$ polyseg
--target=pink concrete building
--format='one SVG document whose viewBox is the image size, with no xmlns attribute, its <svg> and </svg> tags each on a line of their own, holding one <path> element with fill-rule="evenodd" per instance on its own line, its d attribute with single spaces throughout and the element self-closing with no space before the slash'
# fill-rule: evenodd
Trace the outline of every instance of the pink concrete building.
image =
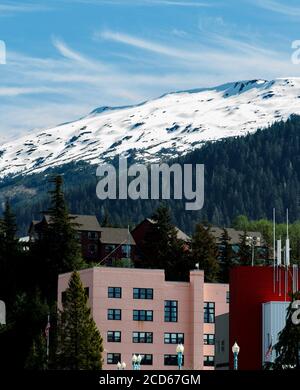
<svg viewBox="0 0 300 390">
<path fill-rule="evenodd" d="M 104 369 L 115 369 L 118 362 L 125 362 L 129 370 L 131 366 L 132 354 L 139 354 L 143 357 L 142 364 L 142 369 L 177 369 L 177 362 L 176 349 L 178 343 L 184 344 L 184 369 L 214 369 L 215 317 L 228 312 L 229 308 L 229 286 L 225 284 L 214 284 L 204 283 L 204 272 L 199 270 L 190 271 L 190 282 L 173 282 L 165 281 L 164 270 L 100 267 L 96 267 L 80 271 L 81 279 L 87 290 L 93 317 L 99 329 L 104 340 Z M 59 275 L 58 290 L 58 301 L 60 307 L 63 294 L 68 285 L 70 274 Z"/>
</svg>

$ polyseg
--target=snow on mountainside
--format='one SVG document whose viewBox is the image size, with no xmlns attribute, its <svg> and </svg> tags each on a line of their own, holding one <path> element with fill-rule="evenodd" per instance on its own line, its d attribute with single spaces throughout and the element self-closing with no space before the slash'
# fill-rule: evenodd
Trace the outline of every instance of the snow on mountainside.
<svg viewBox="0 0 300 390">
<path fill-rule="evenodd" d="M 97 163 L 124 152 L 134 152 L 136 157 L 143 160 L 152 161 L 167 157 L 176 157 L 199 147 L 209 140 L 215 140 L 232 136 L 245 135 L 282 119 L 286 120 L 292 114 L 300 114 L 300 78 L 287 78 L 270 81 L 262 80 L 241 81 L 225 84 L 218 87 L 171 93 L 135 106 L 119 107 L 103 107 L 95 110 L 87 116 L 76 121 L 34 133 L 4 144 L 0 145 L 0 178 L 10 174 L 30 173 L 71 162 L 83 160 L 92 163 Z"/>
</svg>

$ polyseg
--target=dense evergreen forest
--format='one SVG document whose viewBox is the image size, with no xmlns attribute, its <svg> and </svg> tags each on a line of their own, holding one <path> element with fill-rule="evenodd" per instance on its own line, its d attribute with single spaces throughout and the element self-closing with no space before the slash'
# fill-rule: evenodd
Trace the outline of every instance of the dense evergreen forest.
<svg viewBox="0 0 300 390">
<path fill-rule="evenodd" d="M 294 221 L 300 218 L 300 116 L 294 116 L 286 122 L 275 123 L 267 129 L 259 130 L 254 134 L 236 138 L 230 138 L 210 143 L 172 162 L 205 164 L 205 201 L 203 209 L 199 211 L 185 211 L 184 201 L 174 200 L 169 202 L 175 223 L 187 233 L 191 233 L 198 222 L 205 221 L 222 226 L 230 226 L 238 215 L 246 215 L 252 220 L 272 218 L 272 208 L 276 208 L 278 221 L 284 222 L 285 209 L 289 208 L 290 220 Z M 24 235 L 31 220 L 40 218 L 40 212 L 46 209 L 49 175 L 63 174 L 66 198 L 70 211 L 74 213 L 96 214 L 102 220 L 107 209 L 112 225 L 134 225 L 146 217 L 151 215 L 158 205 L 159 201 L 143 200 L 130 201 L 132 200 L 100 201 L 96 196 L 96 167 L 79 162 L 29 176 L 12 178 L 7 178 L 0 183 L 0 198 L 2 202 L 9 197 L 16 213 L 19 230 L 19 235 Z"/>
</svg>

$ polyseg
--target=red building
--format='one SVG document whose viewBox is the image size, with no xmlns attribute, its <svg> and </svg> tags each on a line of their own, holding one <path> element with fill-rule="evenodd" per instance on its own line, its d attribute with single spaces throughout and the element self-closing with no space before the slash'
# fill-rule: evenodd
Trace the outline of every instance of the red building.
<svg viewBox="0 0 300 390">
<path fill-rule="evenodd" d="M 240 370 L 258 370 L 262 368 L 263 364 L 263 355 L 262 351 L 263 339 L 263 304 L 270 302 L 279 302 L 290 301 L 289 293 L 293 290 L 293 280 L 298 282 L 300 273 L 297 268 L 295 276 L 295 270 L 290 267 L 287 273 L 283 267 L 278 271 L 274 272 L 273 267 L 258 267 L 243 266 L 232 269 L 230 277 L 230 308 L 229 331 L 229 347 L 236 341 L 240 347 L 240 351 L 238 359 Z M 230 348 L 230 367 L 233 368 L 233 357 Z"/>
</svg>

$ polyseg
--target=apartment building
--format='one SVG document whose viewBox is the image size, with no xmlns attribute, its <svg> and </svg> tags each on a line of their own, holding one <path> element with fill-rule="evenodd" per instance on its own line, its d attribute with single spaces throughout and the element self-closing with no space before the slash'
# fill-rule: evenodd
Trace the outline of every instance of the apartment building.
<svg viewBox="0 0 300 390">
<path fill-rule="evenodd" d="M 127 368 L 131 368 L 131 362 L 133 354 L 140 354 L 142 358 L 141 367 L 147 369 L 177 369 L 177 361 L 176 348 L 181 342 L 184 346 L 183 369 L 214 369 L 215 320 L 216 316 L 227 313 L 229 309 L 229 285 L 204 283 L 204 272 L 200 270 L 190 271 L 190 282 L 175 282 L 165 281 L 164 270 L 103 267 L 96 267 L 80 271 L 80 276 L 88 295 L 93 317 L 99 329 L 104 340 L 104 370 L 116 369 L 117 362 L 126 362 Z M 58 301 L 60 308 L 63 294 L 68 285 L 70 273 L 59 275 L 58 288 Z"/>
</svg>

